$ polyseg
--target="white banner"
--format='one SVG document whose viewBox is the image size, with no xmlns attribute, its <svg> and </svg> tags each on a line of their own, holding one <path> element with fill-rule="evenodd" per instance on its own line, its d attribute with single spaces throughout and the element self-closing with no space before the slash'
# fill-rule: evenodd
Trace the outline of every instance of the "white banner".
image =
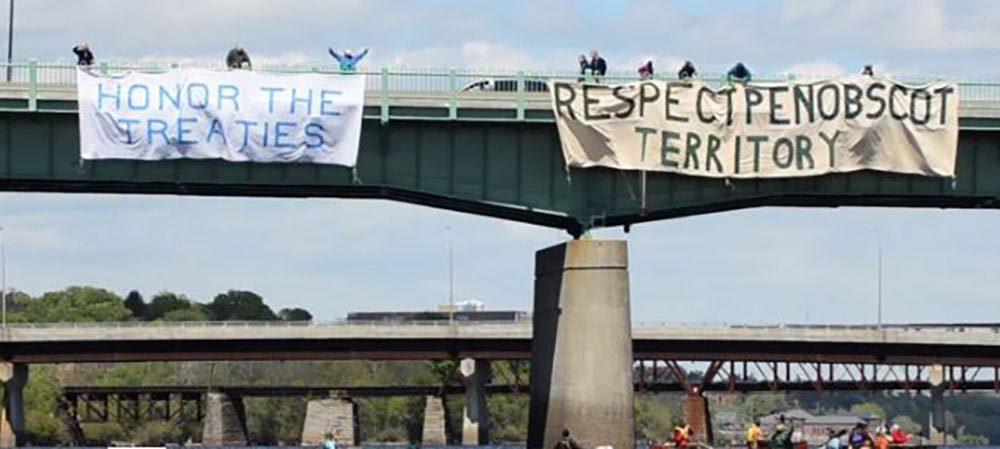
<svg viewBox="0 0 1000 449">
<path fill-rule="evenodd" d="M 131 72 L 121 76 L 103 76 L 82 68 L 78 73 L 81 158 L 86 159 L 126 159 L 153 160 L 187 158 L 219 158 L 230 161 L 285 162 L 335 164 L 354 167 L 357 159 L 364 99 L 364 78 L 360 75 L 291 74 L 268 74 L 249 71 L 219 71 L 195 69 L 176 69 L 156 74 Z"/>
<path fill-rule="evenodd" d="M 954 177 L 958 137 L 958 90 L 955 84 L 939 83 L 917 86 L 902 85 L 891 80 L 857 76 L 806 82 L 794 82 L 737 84 L 714 90 L 701 81 L 647 81 L 623 85 L 582 84 L 563 82 L 550 82 L 552 102 L 566 163 L 575 167 L 601 166 L 625 170 L 661 171 L 696 176 L 745 178 L 809 176 L 866 169 L 933 176 Z"/>
</svg>

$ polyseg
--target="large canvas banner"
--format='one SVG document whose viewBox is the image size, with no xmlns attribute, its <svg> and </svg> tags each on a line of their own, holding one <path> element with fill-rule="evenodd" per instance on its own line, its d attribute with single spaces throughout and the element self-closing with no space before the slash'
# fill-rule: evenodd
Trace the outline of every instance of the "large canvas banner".
<svg viewBox="0 0 1000 449">
<path fill-rule="evenodd" d="M 319 163 L 355 166 L 357 158 L 364 100 L 364 78 L 358 75 L 288 74 L 267 74 L 248 71 L 220 71 L 193 69 L 176 69 L 161 73 L 131 72 L 121 76 L 103 76 L 82 68 L 78 73 L 78 84 L 81 155 L 82 159 L 127 159 L 150 160 L 186 158 L 217 158 L 234 161 Z"/>
<path fill-rule="evenodd" d="M 938 83 L 916 86 L 900 84 L 891 80 L 858 76 L 815 81 L 736 84 L 716 90 L 701 81 L 646 81 L 622 85 L 550 82 L 551 99 L 566 163 L 575 167 L 603 166 L 617 169 L 671 172 L 697 176 L 745 178 L 809 176 L 866 169 L 933 176 L 954 177 L 958 134 L 958 92 L 955 84 Z"/>
</svg>

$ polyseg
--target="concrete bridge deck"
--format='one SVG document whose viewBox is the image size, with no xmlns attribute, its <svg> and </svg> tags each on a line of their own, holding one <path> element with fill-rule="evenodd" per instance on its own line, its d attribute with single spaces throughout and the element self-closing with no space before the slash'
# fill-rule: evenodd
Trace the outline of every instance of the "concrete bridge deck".
<svg viewBox="0 0 1000 449">
<path fill-rule="evenodd" d="M 430 322 L 418 324 L 380 323 L 171 323 L 15 324 L 3 331 L 0 340 L 0 356 L 7 361 L 33 363 L 186 360 L 446 359 L 451 358 L 530 359 L 532 333 L 531 322 L 495 323 Z M 765 360 L 874 363 L 927 363 L 1000 365 L 1000 327 L 895 326 L 879 328 L 868 326 L 676 326 L 636 324 L 633 329 L 633 346 L 636 359 L 677 358 L 689 360 Z"/>
</svg>

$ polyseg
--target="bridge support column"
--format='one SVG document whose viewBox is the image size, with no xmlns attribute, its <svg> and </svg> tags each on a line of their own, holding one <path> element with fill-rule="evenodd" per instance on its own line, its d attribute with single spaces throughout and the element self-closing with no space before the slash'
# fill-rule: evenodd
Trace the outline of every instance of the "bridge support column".
<svg viewBox="0 0 1000 449">
<path fill-rule="evenodd" d="M 334 398 L 311 400 L 307 403 L 307 408 L 301 441 L 302 446 L 322 446 L 327 434 L 331 434 L 339 446 L 357 446 L 359 442 L 359 431 L 357 405 L 343 394 L 335 394 Z"/>
<path fill-rule="evenodd" d="M 691 427 L 696 441 L 703 441 L 712 444 L 714 440 L 709 404 L 708 400 L 703 393 L 696 391 L 686 393 L 683 401 L 685 418 L 687 422 Z"/>
<path fill-rule="evenodd" d="M 461 362 L 460 370 L 465 384 L 465 402 L 462 433 L 462 444 L 476 446 L 489 444 L 489 429 L 490 425 L 486 386 L 491 375 L 491 365 L 489 360 L 480 360 L 466 359 Z"/>
<path fill-rule="evenodd" d="M 438 396 L 426 396 L 422 434 L 422 446 L 443 446 L 447 445 L 447 413 L 443 398 Z"/>
<path fill-rule="evenodd" d="M 553 448 L 565 428 L 584 447 L 610 445 L 616 448 L 632 448 L 634 444 L 631 322 L 626 242 L 615 240 L 575 240 L 536 252 L 530 410 L 529 414 L 528 449 Z"/>
<path fill-rule="evenodd" d="M 246 416 L 242 398 L 230 396 L 224 392 L 208 392 L 202 439 L 202 444 L 206 446 L 244 446 L 248 444 L 248 434 L 246 424 Z"/>
<path fill-rule="evenodd" d="M 25 428 L 23 391 L 28 379 L 28 365 L 18 363 L 0 362 L 0 379 L 3 383 L 3 405 L 2 416 L 0 420 L 0 447 L 15 447 L 23 436 Z"/>
<path fill-rule="evenodd" d="M 929 430 L 928 434 L 931 444 L 942 445 L 947 444 L 947 433 L 946 410 L 944 396 L 946 386 L 944 381 L 945 375 L 943 365 L 934 365 L 930 367 L 929 377 L 931 400 L 931 411 L 928 428 Z"/>
</svg>

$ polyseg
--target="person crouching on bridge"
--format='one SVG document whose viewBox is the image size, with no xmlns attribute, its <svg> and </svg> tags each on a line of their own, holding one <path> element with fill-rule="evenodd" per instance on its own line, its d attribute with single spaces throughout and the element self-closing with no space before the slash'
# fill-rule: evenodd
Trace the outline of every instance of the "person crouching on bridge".
<svg viewBox="0 0 1000 449">
<path fill-rule="evenodd" d="M 590 55 L 591 55 L 590 67 L 592 75 L 595 77 L 595 81 L 600 82 L 602 77 L 606 76 L 607 69 L 607 65 L 606 61 L 596 50 L 592 50 Z"/>
<path fill-rule="evenodd" d="M 740 83 L 746 83 L 750 82 L 752 78 L 752 74 L 748 68 L 741 62 L 737 62 L 730 70 L 727 74 L 727 78 L 728 82 L 733 83 L 733 82 Z"/>
<path fill-rule="evenodd" d="M 244 48 L 240 45 L 235 45 L 228 53 L 226 57 L 226 64 L 229 69 L 236 70 L 243 69 L 252 70 L 252 65 L 249 57 Z"/>
<path fill-rule="evenodd" d="M 323 449 L 337 449 L 337 444 L 335 439 L 332 433 L 326 433 L 324 439 L 323 445 Z"/>
<path fill-rule="evenodd" d="M 87 67 L 94 65 L 94 56 L 89 47 L 89 43 L 84 42 L 72 48 L 73 53 L 76 55 L 78 60 L 77 63 L 78 66 Z"/>
<path fill-rule="evenodd" d="M 641 80 L 648 80 L 653 78 L 654 72 L 653 66 L 653 62 L 650 60 L 638 68 L 638 73 Z"/>
<path fill-rule="evenodd" d="M 697 74 L 697 70 L 691 61 L 686 61 L 682 67 L 678 72 L 678 79 L 683 80 L 691 79 Z"/>
</svg>

